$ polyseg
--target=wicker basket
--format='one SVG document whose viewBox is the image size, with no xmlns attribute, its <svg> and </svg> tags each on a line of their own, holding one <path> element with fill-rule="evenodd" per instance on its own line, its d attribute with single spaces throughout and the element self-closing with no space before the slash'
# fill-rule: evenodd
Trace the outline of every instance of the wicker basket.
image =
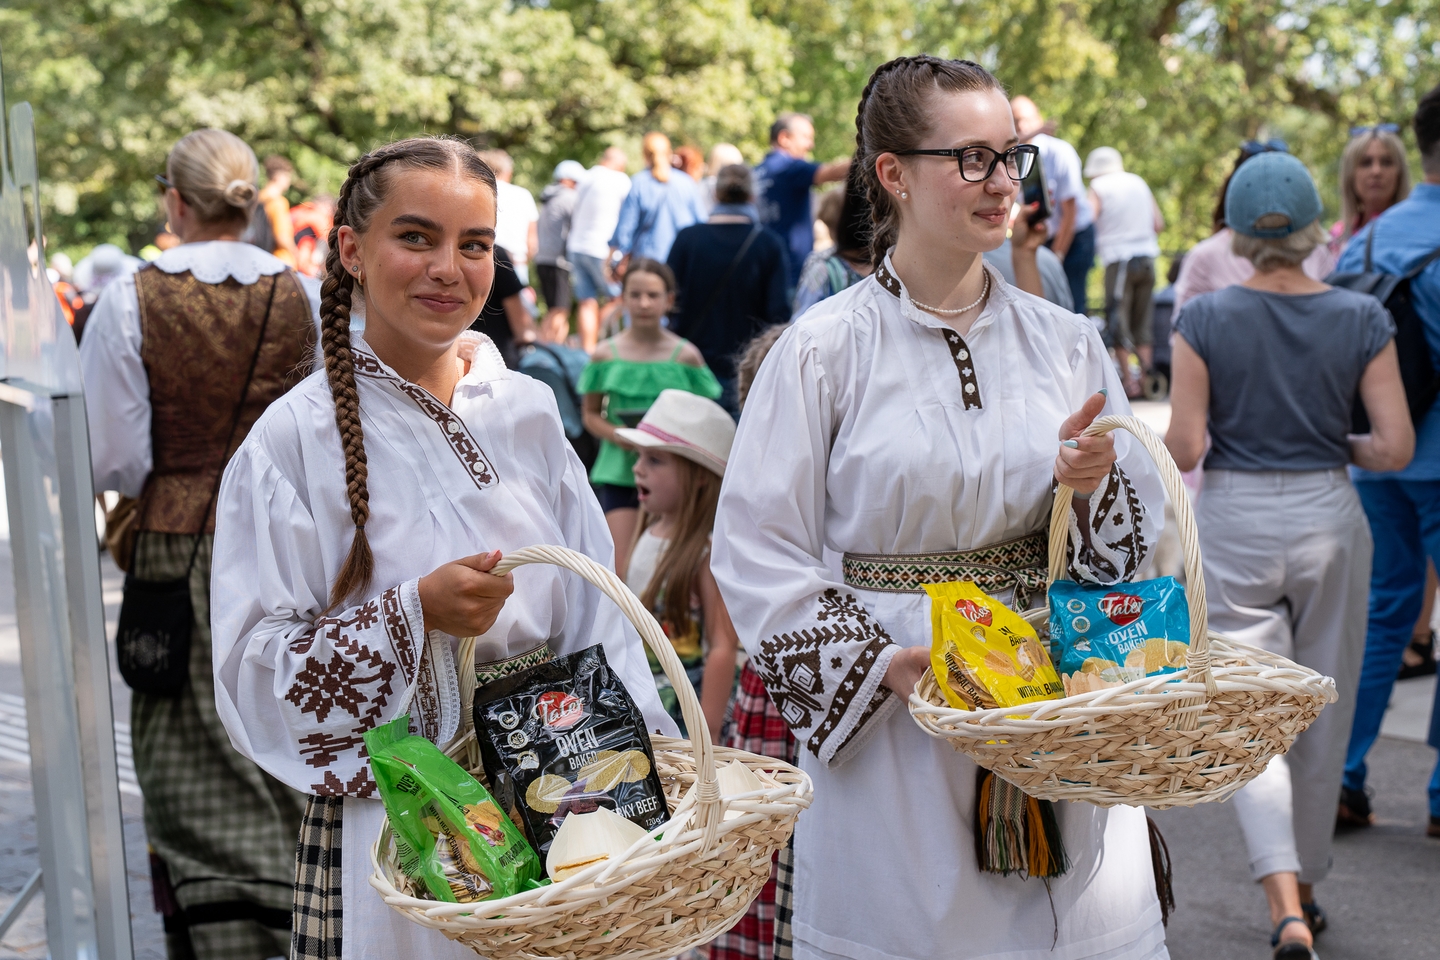
<svg viewBox="0 0 1440 960">
<path fill-rule="evenodd" d="M 1159 436 L 1134 417 L 1103 417 L 1085 432 L 1096 436 L 1122 427 L 1135 435 L 1154 458 L 1173 506 L 1184 556 L 1192 640 L 1185 673 L 1141 679 L 1120 686 L 1061 699 L 973 712 L 949 707 L 931 670 L 926 671 L 910 699 L 910 712 L 919 726 L 1036 798 L 1165 808 L 1226 799 L 1279 756 L 1336 696 L 1334 681 L 1287 659 L 1208 631 L 1205 589 L 1194 515 L 1179 472 Z M 1055 497 L 1050 530 L 1050 580 L 1064 576 L 1072 489 L 1061 485 Z M 1026 611 L 1025 618 L 1038 627 L 1048 620 L 1047 610 Z"/>
<path fill-rule="evenodd" d="M 387 822 L 372 849 L 372 885 L 392 908 L 493 960 L 589 960 L 663 960 L 711 940 L 737 923 L 771 875 L 772 854 L 788 841 L 799 813 L 811 803 L 812 783 L 805 773 L 782 761 L 712 745 L 699 701 L 668 639 L 642 604 L 613 573 L 581 554 L 558 546 L 535 546 L 511 553 L 495 568 L 498 575 L 532 562 L 557 565 L 578 573 L 617 603 L 657 657 L 678 694 L 687 727 L 697 735 L 696 742 L 657 736 L 651 742 L 672 818 L 620 859 L 593 866 L 558 883 L 509 897 L 475 904 L 448 904 L 407 895 L 410 885 L 398 865 Z M 464 731 L 447 752 L 473 772 L 481 770 L 471 714 L 475 685 L 473 670 L 460 672 Z M 762 791 L 721 798 L 716 781 L 716 765 L 738 759 L 752 770 L 766 787 Z M 474 662 L 474 638 L 462 642 L 459 663 Z"/>
</svg>

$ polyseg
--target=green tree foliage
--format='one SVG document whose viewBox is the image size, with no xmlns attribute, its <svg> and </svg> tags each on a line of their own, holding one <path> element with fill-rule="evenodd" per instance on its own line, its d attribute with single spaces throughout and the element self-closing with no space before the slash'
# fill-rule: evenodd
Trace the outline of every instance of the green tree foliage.
<svg viewBox="0 0 1440 960">
<path fill-rule="evenodd" d="M 635 147 L 642 132 L 656 128 L 703 148 L 730 139 L 757 160 L 776 111 L 796 108 L 816 117 L 820 159 L 847 155 L 853 147 L 855 105 L 872 69 L 893 55 L 923 51 L 978 60 L 995 71 L 1011 92 L 1031 94 L 1080 152 L 1111 144 L 1152 184 L 1170 225 L 1163 245 L 1178 251 L 1208 233 L 1214 200 L 1243 138 L 1281 136 L 1316 173 L 1332 213 L 1338 212 L 1337 167 L 1351 124 L 1407 120 L 1418 93 L 1439 82 L 1440 0 L 676 0 L 386 0 L 9 0 L 0 11 L 6 95 L 36 106 L 48 231 L 64 247 L 115 239 L 133 248 L 148 239 L 157 218 L 153 181 L 173 140 L 199 125 L 224 126 L 250 141 L 259 155 L 280 151 L 295 161 L 306 188 L 334 191 L 348 161 L 376 143 L 418 132 L 452 133 L 512 151 L 520 181 L 537 187 L 563 156 L 590 161 L 609 142 Z"/>
</svg>

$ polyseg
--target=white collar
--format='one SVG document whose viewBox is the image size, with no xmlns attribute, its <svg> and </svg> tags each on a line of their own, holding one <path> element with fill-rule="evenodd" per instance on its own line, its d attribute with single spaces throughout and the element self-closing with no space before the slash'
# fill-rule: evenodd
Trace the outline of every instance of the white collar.
<svg viewBox="0 0 1440 960">
<path fill-rule="evenodd" d="M 231 277 L 244 286 L 254 284 L 262 276 L 271 276 L 289 269 L 285 263 L 271 254 L 251 244 L 237 241 L 206 241 L 182 244 L 167 251 L 154 261 L 154 266 L 167 273 L 173 274 L 190 271 L 197 280 L 209 284 L 218 284 Z"/>
<path fill-rule="evenodd" d="M 461 333 L 457 341 L 459 357 L 469 362 L 469 370 L 457 383 L 457 390 L 464 386 L 476 386 L 490 381 L 510 379 L 512 374 L 495 344 L 489 337 L 476 331 L 466 330 Z M 403 383 L 408 382 L 377 356 L 362 336 L 354 336 L 352 346 L 355 350 L 363 352 L 390 378 Z"/>
</svg>

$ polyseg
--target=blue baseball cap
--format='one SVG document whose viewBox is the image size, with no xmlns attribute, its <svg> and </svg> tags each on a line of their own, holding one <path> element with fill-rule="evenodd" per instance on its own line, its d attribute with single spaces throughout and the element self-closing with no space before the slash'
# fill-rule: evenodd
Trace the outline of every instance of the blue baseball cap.
<svg viewBox="0 0 1440 960">
<path fill-rule="evenodd" d="M 1237 233 L 1255 238 L 1283 238 L 1317 221 L 1323 210 L 1323 206 L 1311 175 L 1303 163 L 1291 154 L 1280 152 L 1264 152 L 1245 161 L 1234 174 L 1229 184 L 1225 202 L 1225 223 Z M 1256 223 L 1267 216 L 1279 214 L 1289 221 L 1283 225 L 1262 227 Z"/>
</svg>

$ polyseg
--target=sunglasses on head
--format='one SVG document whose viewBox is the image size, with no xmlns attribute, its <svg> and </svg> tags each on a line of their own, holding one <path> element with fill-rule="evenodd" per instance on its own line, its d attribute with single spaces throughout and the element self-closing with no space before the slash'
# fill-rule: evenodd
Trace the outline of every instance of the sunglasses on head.
<svg viewBox="0 0 1440 960">
<path fill-rule="evenodd" d="M 1266 152 L 1272 152 L 1289 153 L 1288 144 L 1283 139 L 1273 138 L 1263 141 L 1251 139 L 1244 141 L 1241 145 L 1242 154 L 1248 158 Z"/>
<path fill-rule="evenodd" d="M 1383 133 L 1398 134 L 1400 129 L 1399 125 L 1394 123 L 1379 123 L 1374 125 L 1362 126 L 1354 126 L 1349 129 L 1349 135 L 1351 139 L 1373 133 Z"/>
</svg>

